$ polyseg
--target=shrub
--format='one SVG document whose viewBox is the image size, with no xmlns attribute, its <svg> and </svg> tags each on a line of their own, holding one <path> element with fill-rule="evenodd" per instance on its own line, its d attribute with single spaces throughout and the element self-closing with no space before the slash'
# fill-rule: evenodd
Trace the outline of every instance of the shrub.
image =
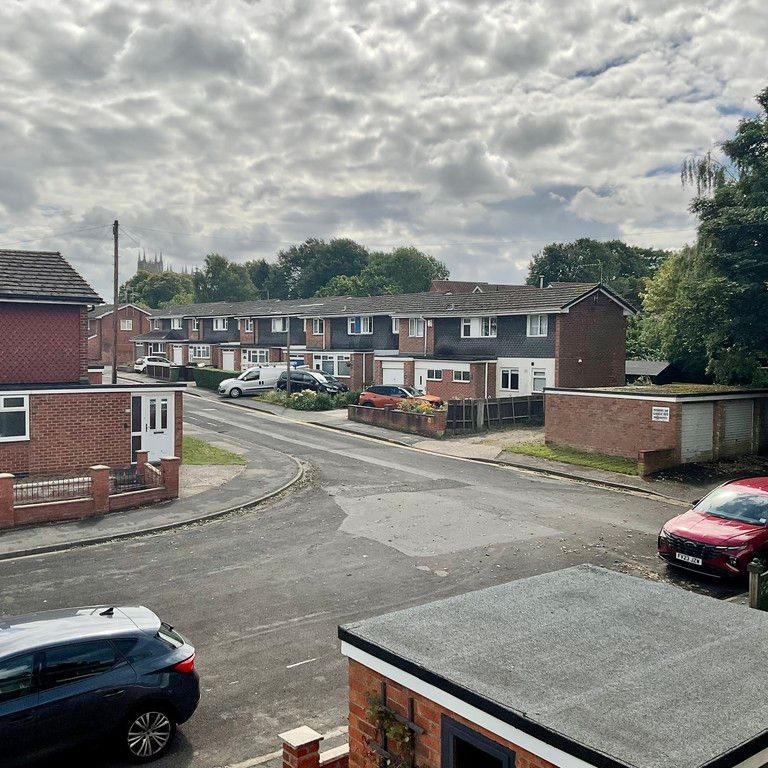
<svg viewBox="0 0 768 768">
<path fill-rule="evenodd" d="M 329 410 L 334 408 L 334 401 L 332 397 L 324 393 L 317 393 L 311 390 L 305 390 L 292 394 L 287 404 L 288 407 L 298 410 L 307 411 L 314 411 Z"/>
<path fill-rule="evenodd" d="M 422 414 L 423 415 L 430 415 L 435 413 L 435 408 L 429 403 L 425 401 L 415 400 L 403 400 L 398 406 L 398 410 L 406 412 Z"/>
<path fill-rule="evenodd" d="M 271 389 L 259 395 L 259 399 L 265 402 L 283 406 L 287 406 L 287 395 L 283 392 L 276 389 Z"/>
<path fill-rule="evenodd" d="M 220 383 L 226 379 L 238 377 L 238 373 L 234 371 L 228 371 L 212 368 L 195 368 L 193 372 L 195 382 L 197 386 L 208 389 L 217 390 Z"/>
<path fill-rule="evenodd" d="M 334 396 L 334 408 L 345 408 L 349 405 L 357 405 L 361 391 L 359 390 L 355 390 L 344 393 L 340 393 Z"/>
</svg>

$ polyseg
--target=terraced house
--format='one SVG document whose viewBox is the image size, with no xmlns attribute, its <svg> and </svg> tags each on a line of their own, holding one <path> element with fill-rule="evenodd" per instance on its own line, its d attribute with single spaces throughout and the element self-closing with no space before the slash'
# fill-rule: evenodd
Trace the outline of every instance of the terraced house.
<svg viewBox="0 0 768 768">
<path fill-rule="evenodd" d="M 509 397 L 534 393 L 553 386 L 575 387 L 616 386 L 624 384 L 626 349 L 626 318 L 635 310 L 604 285 L 563 283 L 541 288 L 533 286 L 493 286 L 493 290 L 443 291 L 368 297 L 334 297 L 288 301 L 269 301 L 189 305 L 154 313 L 154 330 L 135 338 L 137 355 L 153 352 L 165 354 L 176 364 L 201 363 L 237 371 L 254 363 L 283 361 L 290 345 L 291 358 L 348 381 L 353 390 L 368 384 L 410 385 L 445 398 Z"/>
</svg>

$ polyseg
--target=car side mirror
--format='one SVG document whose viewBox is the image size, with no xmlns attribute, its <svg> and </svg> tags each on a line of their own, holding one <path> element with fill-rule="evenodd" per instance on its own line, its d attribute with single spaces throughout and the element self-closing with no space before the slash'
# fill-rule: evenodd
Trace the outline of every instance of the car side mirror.
<svg viewBox="0 0 768 768">
<path fill-rule="evenodd" d="M 691 503 L 692 506 L 696 506 L 699 502 L 700 504 L 701 499 L 695 499 L 697 500 L 693 500 Z"/>
</svg>

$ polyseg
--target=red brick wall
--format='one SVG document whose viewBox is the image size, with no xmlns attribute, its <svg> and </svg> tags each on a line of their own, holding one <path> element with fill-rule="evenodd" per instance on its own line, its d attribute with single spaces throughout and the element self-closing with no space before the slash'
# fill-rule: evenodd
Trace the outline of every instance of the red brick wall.
<svg viewBox="0 0 768 768">
<path fill-rule="evenodd" d="M 305 327 L 306 345 L 307 349 L 331 349 L 331 324 L 329 319 L 325 319 L 324 324 L 324 331 L 322 335 L 316 335 L 312 334 L 313 322 L 312 318 L 305 320 Z"/>
<path fill-rule="evenodd" d="M 401 319 L 399 322 L 399 353 L 402 355 L 432 355 L 434 352 L 434 322 L 429 320 L 425 320 L 426 351 L 424 337 L 409 337 L 409 323 L 408 319 Z"/>
<path fill-rule="evenodd" d="M 623 386 L 625 382 L 626 348 L 626 319 L 620 306 L 603 294 L 595 294 L 573 306 L 568 314 L 558 314 L 555 336 L 555 386 L 569 387 Z"/>
<path fill-rule="evenodd" d="M 545 434 L 547 443 L 633 459 L 637 459 L 640 451 L 675 449 L 675 463 L 679 463 L 680 450 L 681 404 L 672 402 L 562 394 L 548 391 L 545 395 Z M 670 422 L 652 422 L 651 415 L 653 406 L 670 407 Z"/>
<path fill-rule="evenodd" d="M 125 365 L 133 362 L 135 358 L 135 344 L 131 339 L 150 330 L 150 319 L 145 313 L 133 307 L 128 306 L 118 310 L 118 365 Z M 111 313 L 96 321 L 100 326 L 100 352 L 98 357 L 90 359 L 99 361 L 105 364 L 112 364 L 112 346 L 114 313 Z M 130 318 L 133 322 L 131 331 L 120 330 L 119 322 Z"/>
<path fill-rule="evenodd" d="M 474 363 L 470 365 L 471 382 L 453 382 L 453 370 L 448 367 L 443 367 L 443 381 L 425 381 L 427 392 L 441 397 L 445 400 L 470 398 L 475 399 L 482 399 L 486 397 L 486 363 Z M 495 397 L 496 363 L 488 363 L 487 398 Z"/>
<path fill-rule="evenodd" d="M 174 402 L 175 456 L 182 460 L 183 416 L 183 392 L 179 391 L 174 393 Z"/>
<path fill-rule="evenodd" d="M 87 325 L 86 306 L 78 306 L 13 303 L 0 303 L 0 376 L 0 383 L 22 384 L 27 383 L 71 383 L 87 378 L 88 356 Z"/>
<path fill-rule="evenodd" d="M 368 718 L 369 696 L 373 695 L 378 697 L 382 680 L 387 683 L 387 698 L 388 706 L 403 717 L 407 716 L 407 698 L 414 698 L 414 722 L 426 731 L 416 737 L 416 764 L 422 768 L 441 768 L 441 717 L 446 715 L 493 741 L 516 752 L 515 762 L 516 768 L 554 768 L 553 764 L 478 726 L 418 694 L 382 676 L 357 662 L 349 660 L 349 768 L 372 768 L 378 763 L 370 754 L 369 744 L 378 740 L 377 730 Z"/>
<path fill-rule="evenodd" d="M 239 331 L 241 344 L 249 346 L 255 346 L 257 341 L 257 336 L 258 322 L 253 319 L 253 328 L 250 332 L 246 330 L 246 319 L 242 318 L 239 321 L 240 325 L 240 329 Z"/>
</svg>

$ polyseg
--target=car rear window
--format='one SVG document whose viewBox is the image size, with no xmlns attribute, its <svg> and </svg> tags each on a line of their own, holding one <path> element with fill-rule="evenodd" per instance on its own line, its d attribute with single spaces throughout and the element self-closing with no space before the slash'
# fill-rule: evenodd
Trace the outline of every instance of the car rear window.
<svg viewBox="0 0 768 768">
<path fill-rule="evenodd" d="M 184 645 L 185 642 L 181 635 L 176 632 L 171 626 L 163 622 L 157 636 L 163 640 L 174 648 L 178 648 Z"/>
<path fill-rule="evenodd" d="M 132 664 L 139 663 L 147 659 L 164 654 L 167 649 L 166 643 L 161 643 L 157 638 L 135 637 L 122 637 L 111 640 L 121 655 Z"/>
</svg>

